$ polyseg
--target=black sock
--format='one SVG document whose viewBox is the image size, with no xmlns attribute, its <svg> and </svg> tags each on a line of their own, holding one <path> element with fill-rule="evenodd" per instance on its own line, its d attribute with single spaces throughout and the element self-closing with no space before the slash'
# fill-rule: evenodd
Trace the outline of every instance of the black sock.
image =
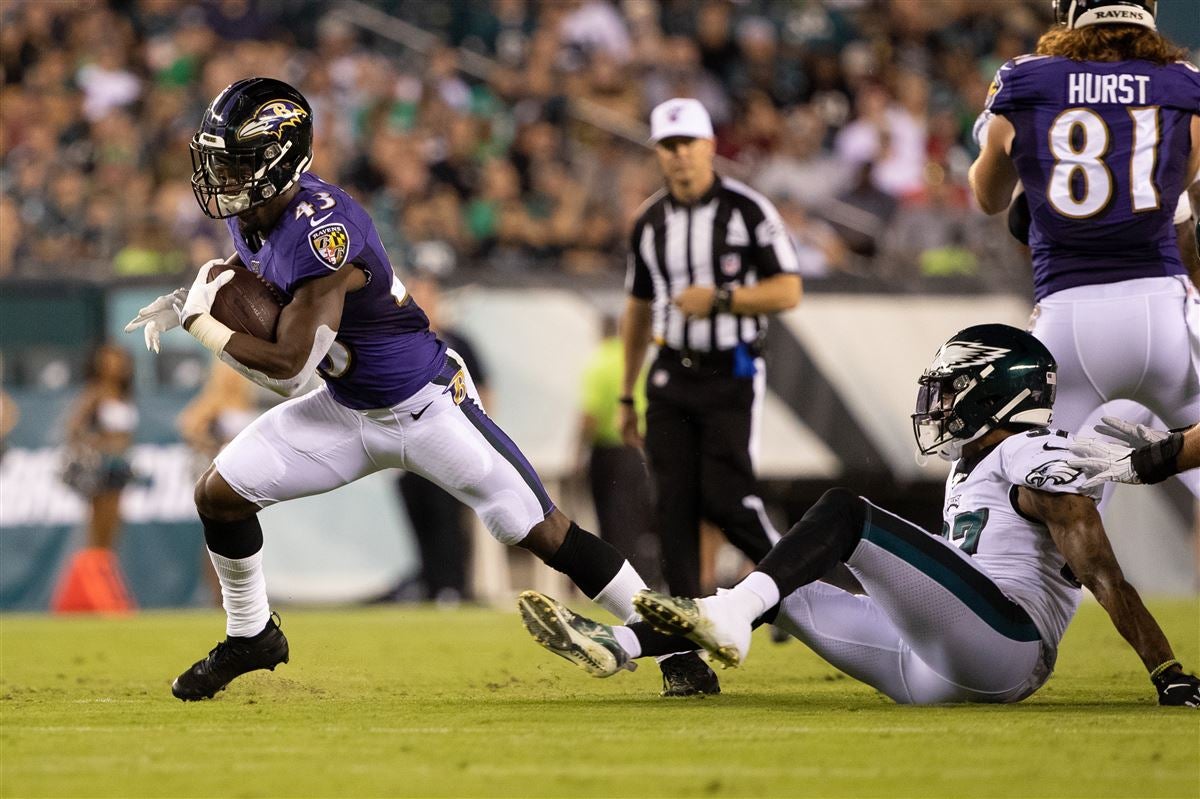
<svg viewBox="0 0 1200 799">
<path fill-rule="evenodd" d="M 234 521 L 220 521 L 201 515 L 207 549 L 214 553 L 230 559 L 240 559 L 248 557 L 260 551 L 263 546 L 263 534 L 257 515 L 252 515 L 247 518 Z"/>
<path fill-rule="evenodd" d="M 656 631 L 648 622 L 640 621 L 628 625 L 629 629 L 634 633 L 641 647 L 641 657 L 657 657 L 677 653 L 690 652 L 697 649 L 697 645 L 685 637 L 666 634 Z"/>
<path fill-rule="evenodd" d="M 667 655 L 690 652 L 697 649 L 697 645 L 685 637 L 661 633 L 654 629 L 648 622 L 639 621 L 627 625 L 637 639 L 641 648 L 641 657 L 659 657 Z M 756 628 L 765 623 L 769 624 L 774 622 L 779 608 L 778 603 L 753 622 L 752 626 Z"/>
<path fill-rule="evenodd" d="M 800 587 L 820 579 L 839 561 L 843 562 L 851 555 L 861 539 L 866 519 L 866 503 L 862 498 L 843 488 L 828 490 L 777 543 L 755 569 L 771 577 L 778 587 L 780 596 L 785 597 Z"/>
<path fill-rule="evenodd" d="M 567 575 L 588 598 L 595 598 L 615 577 L 626 561 L 625 557 L 616 549 L 598 537 L 584 530 L 572 521 L 561 545 L 551 558 L 545 561 L 548 566 Z"/>
</svg>

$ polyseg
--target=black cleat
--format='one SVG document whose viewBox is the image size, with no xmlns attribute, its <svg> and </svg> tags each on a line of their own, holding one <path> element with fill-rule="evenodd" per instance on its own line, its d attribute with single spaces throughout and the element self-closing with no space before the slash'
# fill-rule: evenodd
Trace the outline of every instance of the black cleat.
<svg viewBox="0 0 1200 799">
<path fill-rule="evenodd" d="M 207 657 L 197 662 L 175 679 L 172 685 L 172 694 L 182 701 L 194 701 L 211 698 L 218 692 L 225 689 L 230 682 L 242 674 L 261 669 L 274 670 L 275 666 L 289 661 L 289 648 L 287 640 L 278 625 L 278 615 L 273 613 L 263 631 L 252 637 L 240 637 L 230 636 L 211 650 Z"/>
<path fill-rule="evenodd" d="M 717 674 L 694 652 L 682 654 L 678 654 L 664 660 L 659 664 L 663 677 L 662 697 L 682 697 L 700 695 L 715 695 L 720 693 L 720 686 Z"/>
</svg>

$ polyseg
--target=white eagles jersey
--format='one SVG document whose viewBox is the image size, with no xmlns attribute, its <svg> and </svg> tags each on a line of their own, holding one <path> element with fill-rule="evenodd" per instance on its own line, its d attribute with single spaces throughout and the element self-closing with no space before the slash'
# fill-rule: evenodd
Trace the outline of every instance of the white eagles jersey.
<svg viewBox="0 0 1200 799">
<path fill-rule="evenodd" d="M 1021 514 L 1017 504 L 1018 486 L 1049 492 L 1083 494 L 1098 502 L 1103 488 L 1083 489 L 1081 473 L 1063 462 L 1072 456 L 1066 447 L 1072 439 L 1066 432 L 1042 428 L 1009 437 L 981 456 L 957 460 L 947 480 L 943 516 L 943 535 L 967 554 L 993 581 L 1003 593 L 1025 609 L 1037 627 L 1045 645 L 1054 652 L 1081 600 L 1081 590 L 1045 525 Z"/>
</svg>

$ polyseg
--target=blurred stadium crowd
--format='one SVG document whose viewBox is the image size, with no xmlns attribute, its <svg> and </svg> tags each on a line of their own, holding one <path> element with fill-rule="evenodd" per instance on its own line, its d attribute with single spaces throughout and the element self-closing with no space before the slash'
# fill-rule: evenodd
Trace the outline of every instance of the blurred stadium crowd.
<svg viewBox="0 0 1200 799">
<path fill-rule="evenodd" d="M 736 174 L 776 200 L 798 245 L 808 278 L 851 276 L 899 283 L 956 276 L 1022 291 L 1024 264 L 996 220 L 986 220 L 967 203 L 966 170 L 975 150 L 969 131 L 997 66 L 1030 48 L 1050 18 L 1046 0 L 619 0 L 462 0 L 452 3 L 393 0 L 372 4 L 420 34 L 406 47 L 372 29 L 362 4 L 290 0 L 31 2 L 3 4 L 0 151 L 0 275 L 111 277 L 184 274 L 219 252 L 224 229 L 203 217 L 190 194 L 188 144 L 208 98 L 245 74 L 274 74 L 300 87 L 314 105 L 317 137 L 314 172 L 349 189 L 370 209 L 396 261 L 444 275 L 597 274 L 614 279 L 623 272 L 623 238 L 639 204 L 660 185 L 651 152 L 641 144 L 648 109 L 670 96 L 695 96 L 708 107 L 717 125 L 721 170 Z"/>
</svg>

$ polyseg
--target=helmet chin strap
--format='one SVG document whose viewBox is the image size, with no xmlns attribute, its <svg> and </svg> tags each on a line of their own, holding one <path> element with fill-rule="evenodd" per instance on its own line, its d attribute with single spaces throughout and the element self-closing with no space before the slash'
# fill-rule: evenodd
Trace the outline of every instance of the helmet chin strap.
<svg viewBox="0 0 1200 799">
<path fill-rule="evenodd" d="M 969 440 L 956 439 L 952 439 L 937 451 L 938 456 L 945 461 L 951 461 L 958 460 L 962 455 L 962 449 Z"/>
</svg>

